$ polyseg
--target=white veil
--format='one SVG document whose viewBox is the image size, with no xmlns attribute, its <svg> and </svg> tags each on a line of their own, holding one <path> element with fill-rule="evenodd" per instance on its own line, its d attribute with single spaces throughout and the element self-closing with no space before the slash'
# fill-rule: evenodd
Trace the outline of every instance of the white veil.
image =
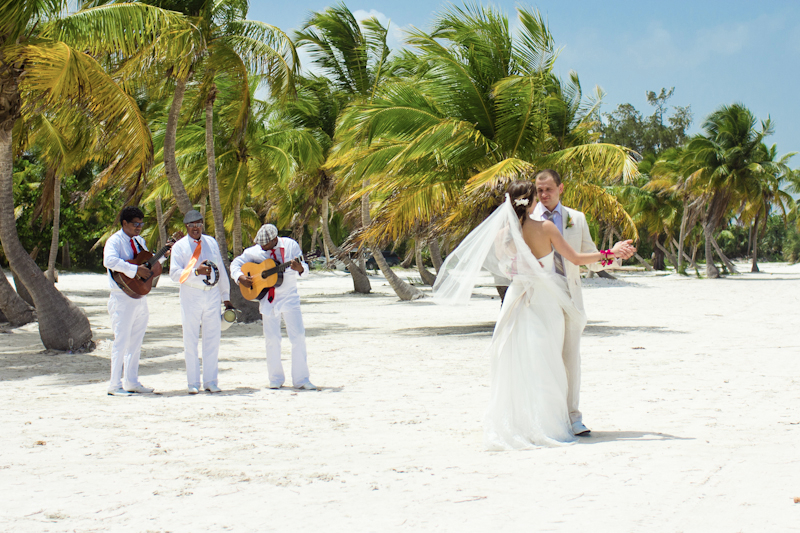
<svg viewBox="0 0 800 533">
<path fill-rule="evenodd" d="M 467 236 L 447 258 L 440 269 L 433 288 L 434 300 L 439 303 L 460 305 L 467 303 L 476 285 L 490 286 L 509 285 L 513 278 L 520 275 L 536 279 L 549 294 L 573 319 L 582 321 L 586 318 L 575 306 L 567 293 L 554 278 L 557 274 L 546 271 L 532 253 L 523 238 L 519 221 L 507 194 L 505 202 Z"/>
</svg>

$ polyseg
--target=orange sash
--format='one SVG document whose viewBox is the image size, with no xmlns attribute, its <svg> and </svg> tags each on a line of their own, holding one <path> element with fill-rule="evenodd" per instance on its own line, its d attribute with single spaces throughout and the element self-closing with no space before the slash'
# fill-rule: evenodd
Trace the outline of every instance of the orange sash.
<svg viewBox="0 0 800 533">
<path fill-rule="evenodd" d="M 187 280 L 191 273 L 200 256 L 201 252 L 202 245 L 201 241 L 197 241 L 197 246 L 185 269 L 184 270 L 181 275 L 179 281 L 182 284 Z"/>
</svg>

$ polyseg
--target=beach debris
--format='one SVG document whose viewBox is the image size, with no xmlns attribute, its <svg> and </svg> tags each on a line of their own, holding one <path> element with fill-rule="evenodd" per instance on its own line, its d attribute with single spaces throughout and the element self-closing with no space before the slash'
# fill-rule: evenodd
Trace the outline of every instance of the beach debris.
<svg viewBox="0 0 800 533">
<path fill-rule="evenodd" d="M 46 441 L 40 440 L 39 440 L 35 442 L 36 447 L 37 446 L 42 446 L 46 445 Z"/>
</svg>

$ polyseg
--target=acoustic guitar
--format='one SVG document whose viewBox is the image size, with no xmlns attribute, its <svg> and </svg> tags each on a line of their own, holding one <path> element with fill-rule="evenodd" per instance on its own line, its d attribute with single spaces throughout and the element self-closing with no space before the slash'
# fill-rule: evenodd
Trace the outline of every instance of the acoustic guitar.
<svg viewBox="0 0 800 533">
<path fill-rule="evenodd" d="M 247 262 L 241 268 L 242 274 L 253 277 L 251 289 L 240 284 L 239 286 L 242 296 L 248 300 L 261 300 L 266 295 L 269 288 L 281 286 L 283 280 L 284 272 L 291 264 L 294 259 L 286 262 L 278 264 L 273 258 L 269 258 L 260 263 Z M 314 252 L 304 257 L 310 259 L 317 257 L 320 253 Z M 299 256 L 295 258 L 298 259 L 303 256 Z"/>
<path fill-rule="evenodd" d="M 158 261 L 172 246 L 176 241 L 183 237 L 183 233 L 178 231 L 168 240 L 167 245 L 154 254 L 146 250 L 139 251 L 133 259 L 126 262 L 139 266 L 144 265 L 151 271 L 150 275 L 146 280 L 138 276 L 131 278 L 120 272 L 112 271 L 112 277 L 122 291 L 131 298 L 138 299 L 146 295 L 151 291 L 153 280 L 162 273 L 162 266 Z"/>
</svg>

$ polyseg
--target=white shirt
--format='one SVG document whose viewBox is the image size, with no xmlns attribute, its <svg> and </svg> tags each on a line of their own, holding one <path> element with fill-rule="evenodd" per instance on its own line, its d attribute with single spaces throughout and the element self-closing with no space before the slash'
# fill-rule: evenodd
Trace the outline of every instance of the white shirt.
<svg viewBox="0 0 800 533">
<path fill-rule="evenodd" d="M 297 242 L 289 238 L 279 236 L 277 245 L 271 250 L 265 251 L 258 245 L 251 246 L 243 251 L 242 255 L 234 259 L 231 265 L 231 278 L 238 284 L 239 277 L 243 275 L 241 268 L 246 263 L 250 262 L 258 264 L 269 258 L 274 260 L 278 263 L 288 262 L 303 255 L 301 249 Z M 269 302 L 266 294 L 260 301 L 261 315 L 281 312 L 287 306 L 299 305 L 299 297 L 296 286 L 298 278 L 301 274 L 290 268 L 286 268 L 282 284 L 275 288 L 275 296 L 273 302 Z M 303 269 L 302 275 L 307 273 L 309 269 L 306 263 L 301 261 Z"/>
<path fill-rule="evenodd" d="M 218 244 L 214 238 L 207 235 L 201 235 L 200 239 L 201 245 L 201 252 L 195 265 L 183 285 L 205 290 L 209 287 L 202 281 L 206 279 L 205 275 L 198 276 L 194 274 L 194 270 L 200 267 L 202 262 L 207 260 L 214 263 L 219 270 L 220 279 L 216 285 L 220 292 L 221 301 L 226 301 L 230 299 L 230 281 L 226 275 Z M 179 284 L 181 275 L 191 259 L 197 246 L 197 242 L 187 235 L 175 243 L 172 248 L 170 269 L 169 274 L 172 280 Z"/>
<path fill-rule="evenodd" d="M 136 244 L 137 253 L 143 250 L 148 250 L 144 240 L 141 236 L 130 237 L 121 229 L 110 237 L 105 244 L 103 252 L 103 266 L 107 268 L 108 274 L 109 288 L 113 291 L 122 292 L 118 285 L 113 279 L 111 275 L 111 271 L 120 272 L 130 278 L 136 277 L 138 266 L 127 262 L 135 257 L 131 243 L 132 238 Z M 163 256 L 158 262 L 162 263 L 166 260 Z"/>
<path fill-rule="evenodd" d="M 563 205 L 559 202 L 553 211 L 553 216 L 552 221 L 556 226 L 561 234 L 563 235 L 564 231 L 563 224 Z M 531 215 L 532 220 L 539 221 L 548 220 L 544 217 L 544 213 L 549 210 L 545 207 L 543 203 L 539 202 Z"/>
</svg>

